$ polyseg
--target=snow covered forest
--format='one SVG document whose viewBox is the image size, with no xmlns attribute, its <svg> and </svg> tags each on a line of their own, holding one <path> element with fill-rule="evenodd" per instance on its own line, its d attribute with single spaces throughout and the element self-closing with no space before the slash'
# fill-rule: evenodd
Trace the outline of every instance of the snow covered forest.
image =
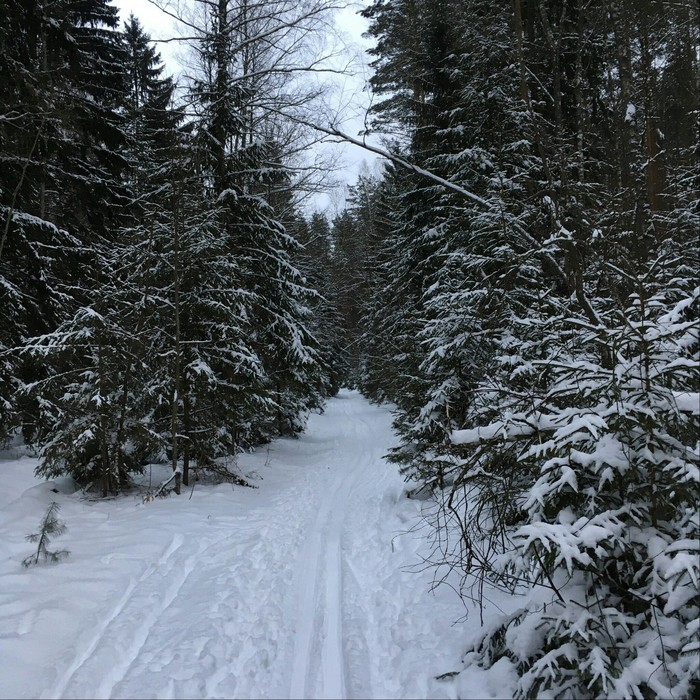
<svg viewBox="0 0 700 700">
<path fill-rule="evenodd" d="M 371 103 L 362 134 L 346 133 L 330 105 L 331 83 L 355 70 L 337 41 L 336 0 L 155 0 L 183 29 L 176 39 L 185 56 L 178 80 L 168 76 L 158 48 L 135 15 L 125 17 L 107 0 L 0 0 L 0 438 L 3 496 L 0 620 L 19 631 L 0 634 L 1 654 L 26 671 L 15 684 L 0 678 L 1 697 L 346 697 L 691 698 L 700 690 L 700 12 L 695 0 L 367 0 L 359 10 L 368 23 Z M 315 147 L 319 141 L 355 141 L 383 155 L 382 169 L 358 177 L 338 214 L 313 210 L 314 197 L 332 181 L 334 165 Z M 29 662 L 47 601 L 79 592 L 88 601 L 116 595 L 109 610 L 60 603 L 63 655 L 49 678 Z M 51 555 L 45 535 L 61 535 L 57 501 L 62 503 L 75 555 L 49 569 L 32 565 Z M 193 629 L 160 667 L 171 685 L 155 685 L 149 666 L 180 620 Z M 213 630 L 224 612 L 249 635 L 237 659 Z M 182 649 L 201 659 L 208 639 L 211 659 L 185 682 L 168 666 Z M 128 563 L 142 542 L 155 566 L 111 578 L 111 558 Z M 102 562 L 100 586 L 67 572 L 92 570 L 80 557 Z M 193 574 L 208 571 L 207 608 L 199 611 Z M 401 527 L 422 542 L 397 560 Z M 32 560 L 25 538 L 45 513 Z M 439 603 L 426 603 L 432 581 L 441 582 Z M 157 614 L 149 606 L 164 584 L 167 590 Z M 225 596 L 234 589 L 244 608 Z"/>
</svg>

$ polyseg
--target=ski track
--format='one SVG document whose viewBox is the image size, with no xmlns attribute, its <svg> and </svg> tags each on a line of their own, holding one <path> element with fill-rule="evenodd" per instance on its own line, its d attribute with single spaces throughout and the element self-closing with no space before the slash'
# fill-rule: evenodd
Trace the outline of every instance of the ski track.
<svg viewBox="0 0 700 700">
<path fill-rule="evenodd" d="M 383 681 L 383 668 L 399 650 L 392 627 L 402 614 L 401 602 L 392 600 L 387 590 L 393 564 L 387 560 L 392 544 L 379 534 L 386 506 L 382 493 L 389 469 L 381 459 L 391 443 L 390 415 L 351 392 L 345 392 L 329 403 L 326 415 L 313 416 L 313 430 L 298 439 L 272 444 L 269 454 L 272 461 L 283 460 L 283 471 L 274 490 L 246 492 L 244 509 L 225 510 L 226 492 L 210 492 L 213 504 L 195 512 L 200 522 L 193 537 L 187 536 L 189 526 L 180 502 L 168 501 L 154 517 L 182 529 L 163 542 L 157 561 L 132 575 L 115 604 L 98 607 L 93 630 L 78 639 L 78 646 L 55 662 L 59 673 L 41 698 L 205 697 L 210 698 L 260 697 L 327 698 L 391 696 L 402 688 Z M 134 561 L 133 549 L 123 548 L 114 553 L 96 555 L 107 562 Z M 113 521 L 107 533 L 119 536 Z"/>
<path fill-rule="evenodd" d="M 60 678 L 58 682 L 51 692 L 42 695 L 42 698 L 62 697 L 66 689 L 76 674 L 93 656 L 96 650 L 105 637 L 112 623 L 117 620 L 129 603 L 138 587 L 154 575 L 157 570 L 168 563 L 176 551 L 182 546 L 184 539 L 181 535 L 176 535 L 169 546 L 164 552 L 156 565 L 150 566 L 139 579 L 131 582 L 126 591 L 115 607 L 111 610 L 84 651 L 79 655 Z M 95 697 L 105 697 L 105 695 L 96 693 Z"/>
<path fill-rule="evenodd" d="M 322 671 L 320 696 L 324 698 L 345 698 L 345 666 L 342 645 L 342 592 L 343 582 L 342 559 L 342 529 L 344 520 L 345 498 L 350 491 L 354 473 L 340 471 L 330 496 L 322 505 L 314 524 L 311 538 L 297 566 L 297 588 L 301 594 L 300 618 L 301 624 L 296 640 L 289 697 L 298 698 L 312 697 L 316 689 L 313 676 L 315 670 L 314 665 L 319 659 L 316 648 L 321 643 L 320 663 Z M 308 570 L 313 570 L 315 574 L 309 586 Z M 319 617 L 323 619 L 322 630 L 320 624 Z M 357 460 L 352 466 L 359 466 Z"/>
<path fill-rule="evenodd" d="M 346 408 L 345 426 L 352 429 L 336 439 L 333 454 L 334 465 L 329 467 L 337 472 L 334 484 L 317 515 L 309 542 L 297 565 L 296 586 L 301 595 L 300 617 L 302 622 L 296 636 L 289 695 L 293 698 L 343 698 L 348 696 L 347 688 L 343 614 L 345 558 L 343 548 L 343 534 L 346 508 L 362 470 L 374 464 L 375 453 L 364 446 L 374 444 L 372 428 L 359 411 Z M 348 448 L 363 444 L 363 449 L 349 462 L 347 458 Z M 316 572 L 310 586 L 308 583 L 308 570 Z"/>
</svg>

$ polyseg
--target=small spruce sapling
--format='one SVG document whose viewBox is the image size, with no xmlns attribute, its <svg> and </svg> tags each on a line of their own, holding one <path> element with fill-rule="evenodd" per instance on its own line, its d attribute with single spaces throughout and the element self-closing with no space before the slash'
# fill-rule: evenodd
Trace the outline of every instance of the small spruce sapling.
<svg viewBox="0 0 700 700">
<path fill-rule="evenodd" d="M 60 509 L 59 503 L 52 502 L 49 506 L 40 524 L 39 532 L 30 534 L 26 537 L 27 541 L 37 543 L 37 551 L 23 560 L 23 566 L 28 567 L 38 564 L 40 559 L 46 562 L 56 563 L 61 559 L 66 557 L 71 553 L 66 550 L 49 551 L 48 547 L 52 537 L 56 537 L 64 534 L 67 528 L 64 522 L 58 519 L 57 514 Z"/>
</svg>

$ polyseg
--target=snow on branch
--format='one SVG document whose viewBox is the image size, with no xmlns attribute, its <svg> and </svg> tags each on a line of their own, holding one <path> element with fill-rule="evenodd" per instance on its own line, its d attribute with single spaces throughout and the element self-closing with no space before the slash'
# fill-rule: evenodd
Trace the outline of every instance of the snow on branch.
<svg viewBox="0 0 700 700">
<path fill-rule="evenodd" d="M 454 430 L 451 434 L 451 442 L 456 445 L 470 445 L 497 440 L 508 441 L 530 436 L 538 432 L 551 432 L 561 427 L 561 415 L 556 421 L 552 416 L 519 414 L 512 416 L 509 420 L 497 421 L 488 425 L 469 429 Z"/>
</svg>

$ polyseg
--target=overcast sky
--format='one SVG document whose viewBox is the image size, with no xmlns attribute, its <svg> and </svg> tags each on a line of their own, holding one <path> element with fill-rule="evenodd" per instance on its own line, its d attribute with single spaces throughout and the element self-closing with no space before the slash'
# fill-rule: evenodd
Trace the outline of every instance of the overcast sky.
<svg viewBox="0 0 700 700">
<path fill-rule="evenodd" d="M 361 36 L 367 29 L 367 21 L 357 14 L 359 8 L 368 4 L 370 0 L 357 0 L 344 10 L 337 12 L 336 25 L 345 38 L 350 50 L 358 56 L 356 77 L 337 78 L 339 98 L 342 102 L 346 120 L 342 125 L 343 131 L 355 137 L 363 127 L 365 114 L 369 101 L 369 94 L 363 89 L 369 75 L 368 58 L 364 50 L 372 43 Z M 130 13 L 134 14 L 153 39 L 167 39 L 178 35 L 176 23 L 172 18 L 160 11 L 156 5 L 148 0 L 111 0 L 119 8 L 122 20 L 126 19 Z M 374 155 L 350 144 L 331 144 L 324 148 L 341 149 L 343 166 L 337 174 L 339 181 L 352 185 L 362 167 L 376 168 L 377 159 Z M 343 208 L 345 192 L 341 189 L 324 196 L 316 197 L 311 205 L 313 208 L 326 209 L 331 216 Z M 178 42 L 159 43 L 158 48 L 166 65 L 167 71 L 175 76 L 179 73 L 178 52 Z"/>
</svg>

